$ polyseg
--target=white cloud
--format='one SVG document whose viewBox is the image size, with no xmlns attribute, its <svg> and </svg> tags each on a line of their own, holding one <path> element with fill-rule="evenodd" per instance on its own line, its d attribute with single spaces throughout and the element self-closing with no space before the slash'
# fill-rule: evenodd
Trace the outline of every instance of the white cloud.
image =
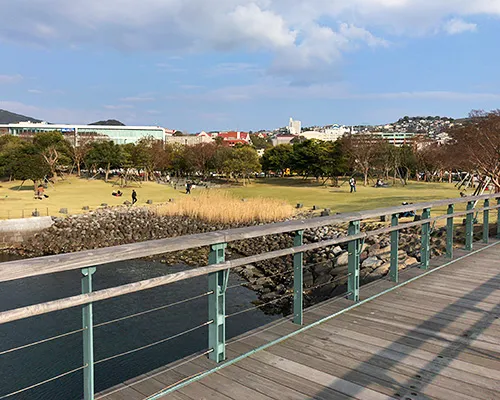
<svg viewBox="0 0 500 400">
<path fill-rule="evenodd" d="M 131 96 L 129 97 L 125 97 L 120 99 L 121 101 L 128 102 L 148 102 L 155 101 L 155 98 L 151 96 Z"/>
<path fill-rule="evenodd" d="M 34 94 L 41 94 L 42 92 L 41 90 L 35 89 L 28 89 L 28 92 Z"/>
<path fill-rule="evenodd" d="M 53 0 L 0 0 L 2 23 L 0 27 L 0 41 L 22 42 L 50 47 L 64 45 L 70 48 L 96 44 L 116 48 L 122 51 L 168 51 L 167 59 L 171 61 L 178 59 L 179 55 L 215 51 L 225 52 L 238 51 L 258 51 L 272 56 L 271 72 L 290 77 L 300 82 L 310 80 L 311 72 L 317 72 L 324 79 L 334 70 L 346 52 L 377 46 L 386 46 L 390 43 L 383 37 L 391 34 L 391 41 L 395 35 L 414 36 L 441 33 L 455 34 L 476 29 L 476 24 L 465 21 L 471 18 L 483 16 L 500 16 L 500 0 L 254 0 L 220 0 L 216 1 L 196 0 L 87 0 L 84 8 L 81 1 Z M 170 65 L 159 63 L 157 68 L 170 72 L 183 72 Z"/>
<path fill-rule="evenodd" d="M 19 74 L 11 75 L 4 75 L 0 74 L 0 84 L 10 84 L 17 83 L 23 80 L 23 76 Z"/>
<path fill-rule="evenodd" d="M 115 110 L 130 109 L 135 108 L 131 105 L 125 104 L 120 104 L 116 105 L 104 105 L 103 107 L 106 109 L 111 110 Z"/>
<path fill-rule="evenodd" d="M 444 25 L 444 31 L 451 35 L 459 34 L 465 32 L 473 32 L 477 30 L 477 24 L 471 23 L 467 23 L 465 20 L 455 18 L 450 20 Z"/>
</svg>

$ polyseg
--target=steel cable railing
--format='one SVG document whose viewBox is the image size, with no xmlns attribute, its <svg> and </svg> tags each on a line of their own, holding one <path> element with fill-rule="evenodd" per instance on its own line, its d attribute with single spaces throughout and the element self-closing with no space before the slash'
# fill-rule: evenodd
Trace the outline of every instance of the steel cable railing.
<svg viewBox="0 0 500 400">
<path fill-rule="evenodd" d="M 5 399 L 10 397 L 27 391 L 43 385 L 52 381 L 59 379 L 63 377 L 74 373 L 84 369 L 88 367 L 88 365 L 85 365 L 74 369 L 58 375 L 29 386 L 10 393 L 0 396 L 0 400 Z"/>
<path fill-rule="evenodd" d="M 102 359 L 94 362 L 94 365 L 96 365 L 110 360 L 130 354 L 143 350 L 174 339 L 199 329 L 202 327 L 210 325 L 214 321 L 211 320 L 176 334 L 168 337 L 140 347 L 127 351 L 108 357 Z"/>
<path fill-rule="evenodd" d="M 94 328 L 100 327 L 114 323 L 122 321 L 135 317 L 166 309 L 178 305 L 186 303 L 193 300 L 202 298 L 209 295 L 213 293 L 213 290 L 205 293 L 172 303 L 162 306 L 157 307 L 147 310 L 121 317 L 111 320 L 96 324 L 93 324 Z"/>
<path fill-rule="evenodd" d="M 54 340 L 73 335 L 74 334 L 82 332 L 86 330 L 86 328 L 83 328 L 79 329 L 62 334 L 53 336 L 48 338 L 33 342 L 6 350 L 2 351 L 0 351 L 0 356 L 6 354 L 34 346 L 40 344 L 49 342 Z"/>
<path fill-rule="evenodd" d="M 126 320 L 135 317 L 148 314 L 153 312 L 162 310 L 167 309 L 174 306 L 186 303 L 190 301 L 202 298 L 209 295 L 214 292 L 211 291 L 179 301 L 162 306 L 157 307 L 129 315 L 100 323 L 92 325 L 95 328 Z M 85 331 L 88 328 L 82 328 L 75 330 L 43 339 L 23 345 L 6 350 L 0 351 L 0 356 L 13 352 L 27 348 L 40 344 L 46 343 L 51 341 L 69 336 Z"/>
</svg>

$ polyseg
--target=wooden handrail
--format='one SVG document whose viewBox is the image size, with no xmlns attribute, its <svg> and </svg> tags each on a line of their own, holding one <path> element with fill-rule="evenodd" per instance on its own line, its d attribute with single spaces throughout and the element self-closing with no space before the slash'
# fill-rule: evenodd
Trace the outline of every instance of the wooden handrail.
<svg viewBox="0 0 500 400">
<path fill-rule="evenodd" d="M 319 217 L 303 220 L 297 220 L 231 229 L 156 240 L 147 241 L 64 254 L 26 259 L 0 263 L 0 282 L 8 281 L 41 275 L 103 265 L 111 263 L 205 246 L 220 243 L 225 243 L 263 236 L 316 228 L 324 226 L 333 225 L 374 218 L 385 215 L 398 214 L 422 209 L 496 198 L 500 198 L 500 193 L 485 195 L 441 200 L 363 211 L 346 213 L 327 217 Z"/>
<path fill-rule="evenodd" d="M 438 216 L 414 222 L 401 224 L 393 226 L 341 237 L 264 253 L 237 259 L 218 264 L 210 265 L 141 281 L 115 287 L 38 304 L 0 312 L 0 324 L 14 321 L 69 308 L 145 290 L 204 275 L 253 263 L 313 250 L 324 247 L 338 245 L 353 240 L 361 239 L 411 227 L 417 226 L 439 220 L 457 217 L 489 210 L 499 209 L 500 205 L 487 207 Z"/>
</svg>

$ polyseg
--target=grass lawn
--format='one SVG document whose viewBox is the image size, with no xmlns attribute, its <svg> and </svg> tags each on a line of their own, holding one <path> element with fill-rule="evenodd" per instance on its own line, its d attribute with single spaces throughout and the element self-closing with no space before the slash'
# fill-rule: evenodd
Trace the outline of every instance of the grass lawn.
<svg viewBox="0 0 500 400">
<path fill-rule="evenodd" d="M 313 180 L 306 183 L 301 179 L 291 178 L 272 178 L 259 180 L 249 186 L 231 189 L 235 195 L 243 197 L 270 197 L 283 199 L 293 204 L 302 203 L 306 207 L 318 206 L 324 208 L 330 208 L 332 212 L 341 212 L 365 210 L 377 208 L 401 205 L 402 202 L 414 203 L 433 200 L 460 197 L 459 192 L 453 184 L 443 183 L 433 183 L 411 182 L 406 186 L 398 185 L 392 187 L 380 188 L 357 186 L 357 193 L 349 193 L 350 189 L 348 183 L 338 188 L 316 184 Z"/>
<path fill-rule="evenodd" d="M 315 205 L 322 208 L 329 208 L 334 212 L 345 212 L 399 205 L 405 201 L 414 203 L 439 199 L 459 197 L 459 193 L 453 184 L 442 183 L 422 183 L 412 182 L 404 187 L 400 185 L 387 188 L 378 188 L 358 186 L 357 193 L 349 193 L 349 186 L 345 184 L 339 188 L 323 186 L 312 180 L 306 182 L 300 178 L 271 178 L 257 180 L 251 184 L 243 187 L 232 187 L 225 189 L 237 197 L 242 198 L 263 197 L 281 199 L 293 205 L 300 203 L 304 204 L 304 208 L 309 208 Z M 106 203 L 110 206 L 122 205 L 125 200 L 131 200 L 132 189 L 136 189 L 138 196 L 138 205 L 145 205 L 147 200 L 152 200 L 154 204 L 165 202 L 170 198 L 180 200 L 186 196 L 183 192 L 183 187 L 176 190 L 169 186 L 150 182 L 136 184 L 132 187 L 121 189 L 117 185 L 113 186 L 112 181 L 106 183 L 100 180 L 89 180 L 70 177 L 51 186 L 45 192 L 49 197 L 42 200 L 34 199 L 33 186 L 27 182 L 21 190 L 17 190 L 21 182 L 0 182 L 0 219 L 28 217 L 35 208 L 43 215 L 60 215 L 60 208 L 67 208 L 70 214 L 81 213 L 83 206 L 89 206 L 91 210 L 100 207 L 101 203 Z M 119 189 L 125 194 L 121 197 L 113 197 L 110 192 Z M 202 189 L 193 189 L 193 196 L 199 193 Z M 445 208 L 434 211 L 444 212 Z M 461 205 L 457 210 L 465 209 Z"/>
<path fill-rule="evenodd" d="M 67 208 L 70 214 L 82 213 L 82 207 L 89 206 L 91 210 L 99 208 L 102 203 L 106 203 L 110 206 L 122 205 L 125 200 L 131 201 L 132 189 L 136 190 L 138 198 L 138 205 L 144 205 L 148 199 L 152 200 L 153 204 L 166 201 L 170 198 L 178 198 L 183 194 L 172 187 L 151 182 L 147 182 L 126 188 L 121 188 L 117 185 L 113 186 L 112 180 L 107 183 L 101 180 L 89 180 L 70 177 L 62 181 L 57 181 L 54 185 L 50 184 L 45 192 L 49 197 L 42 200 L 34 199 L 33 184 L 27 181 L 20 191 L 16 189 L 22 184 L 18 181 L 10 182 L 0 182 L 0 219 L 29 217 L 35 208 L 43 215 L 62 216 L 58 211 L 62 208 Z M 120 190 L 124 193 L 122 197 L 115 197 L 111 195 L 113 190 Z"/>
</svg>

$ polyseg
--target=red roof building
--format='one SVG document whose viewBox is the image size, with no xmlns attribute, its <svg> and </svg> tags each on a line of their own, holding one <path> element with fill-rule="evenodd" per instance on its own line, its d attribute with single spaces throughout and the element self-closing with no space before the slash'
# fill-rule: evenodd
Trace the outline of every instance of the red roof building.
<svg viewBox="0 0 500 400">
<path fill-rule="evenodd" d="M 250 136 L 248 132 L 232 131 L 228 131 L 230 132 L 222 132 L 218 134 L 218 137 L 222 137 L 224 141 L 224 142 L 229 141 L 234 142 L 234 144 L 239 143 L 247 144 L 251 143 L 251 141 Z"/>
</svg>

